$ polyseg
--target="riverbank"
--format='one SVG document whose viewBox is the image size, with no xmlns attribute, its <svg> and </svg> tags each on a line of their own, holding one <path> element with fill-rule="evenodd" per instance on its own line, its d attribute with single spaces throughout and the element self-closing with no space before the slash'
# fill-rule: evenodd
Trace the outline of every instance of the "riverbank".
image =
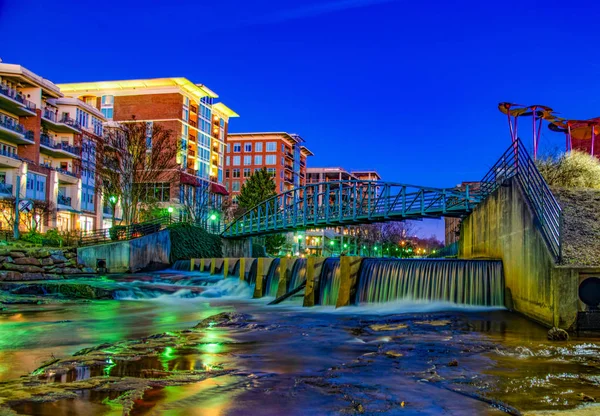
<svg viewBox="0 0 600 416">
<path fill-rule="evenodd" d="M 507 311 L 407 303 L 394 305 L 342 308 L 335 310 L 331 307 L 302 308 L 295 304 L 267 308 L 264 302 L 228 298 L 212 299 L 199 298 L 146 301 L 93 301 L 88 305 L 107 310 L 105 316 L 96 316 L 100 332 L 114 337 L 99 348 L 80 351 L 74 356 L 56 356 L 57 361 L 29 376 L 4 383 L 0 388 L 1 406 L 25 414 L 86 414 L 119 414 L 133 406 L 135 414 L 158 413 L 176 409 L 179 413 L 242 414 L 415 414 L 515 414 L 550 410 L 589 411 L 584 407 L 597 393 L 600 381 L 600 347 L 593 340 L 577 339 L 562 343 L 547 342 L 545 329 Z M 143 325 L 148 332 L 161 326 L 180 327 L 151 338 L 152 331 L 140 336 L 126 331 Z M 204 318 L 221 311 L 236 312 L 234 319 Z M 65 325 L 84 325 L 90 314 L 83 310 L 80 317 Z M 144 309 L 141 315 L 120 314 L 130 307 Z M 32 331 L 30 342 L 44 333 Z M 187 316 L 175 314 L 182 309 L 189 311 Z M 172 315 L 173 323 L 165 322 Z M 146 316 L 151 311 L 158 315 Z"/>
</svg>

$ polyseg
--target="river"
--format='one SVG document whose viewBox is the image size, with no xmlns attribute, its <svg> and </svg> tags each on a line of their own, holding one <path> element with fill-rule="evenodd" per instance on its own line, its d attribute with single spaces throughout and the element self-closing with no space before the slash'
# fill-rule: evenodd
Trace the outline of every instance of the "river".
<svg viewBox="0 0 600 416">
<path fill-rule="evenodd" d="M 276 306 L 267 306 L 268 299 L 252 300 L 250 287 L 231 278 L 195 287 L 189 280 L 160 296 L 151 287 L 156 278 L 126 276 L 100 283 L 104 287 L 119 286 L 121 300 L 65 301 L 39 305 L 11 305 L 0 313 L 0 379 L 7 382 L 31 372 L 50 358 L 66 358 L 82 348 L 144 338 L 157 333 L 173 333 L 180 337 L 197 337 L 175 342 L 158 356 L 142 357 L 134 362 L 111 364 L 102 376 L 142 378 L 146 370 L 183 373 L 219 370 L 212 376 L 198 381 L 145 386 L 130 414 L 282 415 L 327 414 L 497 414 L 546 411 L 593 412 L 590 402 L 600 387 L 600 344 L 595 340 L 581 338 L 561 343 L 546 341 L 546 329 L 520 316 L 500 308 L 468 307 L 446 303 L 398 302 L 335 309 L 329 305 L 302 309 L 298 299 Z M 60 415 L 75 414 L 122 414 L 123 408 L 111 401 L 115 396 L 92 389 L 75 397 L 45 402 L 15 402 L 10 407 L 22 414 Z M 179 333 L 220 312 L 238 312 L 247 316 L 239 324 L 208 328 L 199 332 Z M 52 378 L 53 385 L 65 386 L 99 376 L 87 367 L 79 367 L 77 378 Z"/>
</svg>

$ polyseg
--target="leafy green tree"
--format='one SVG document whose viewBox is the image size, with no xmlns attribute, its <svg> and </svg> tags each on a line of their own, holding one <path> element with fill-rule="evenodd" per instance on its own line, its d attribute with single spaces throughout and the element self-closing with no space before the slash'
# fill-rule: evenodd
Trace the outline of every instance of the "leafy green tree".
<svg viewBox="0 0 600 416">
<path fill-rule="evenodd" d="M 262 202 L 276 195 L 276 184 L 272 175 L 266 171 L 266 167 L 254 172 L 242 186 L 239 194 L 237 200 L 239 210 L 236 214 L 241 215 Z M 275 235 L 270 235 L 265 237 L 265 248 L 268 254 L 277 255 L 281 247 L 285 242 L 285 236 L 280 233 Z"/>
</svg>

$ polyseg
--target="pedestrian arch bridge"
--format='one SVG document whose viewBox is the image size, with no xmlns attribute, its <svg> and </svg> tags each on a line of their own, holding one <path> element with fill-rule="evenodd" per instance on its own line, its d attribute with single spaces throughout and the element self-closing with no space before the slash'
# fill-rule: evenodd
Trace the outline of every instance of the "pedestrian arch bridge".
<svg viewBox="0 0 600 416">
<path fill-rule="evenodd" d="M 378 181 L 345 180 L 314 183 L 279 194 L 254 207 L 228 225 L 223 234 L 224 238 L 238 238 L 314 228 L 362 224 L 409 219 L 436 218 L 443 216 L 457 217 L 467 215 L 479 201 L 478 195 L 471 193 L 468 186 L 463 189 L 450 188 L 434 188 Z"/>
</svg>

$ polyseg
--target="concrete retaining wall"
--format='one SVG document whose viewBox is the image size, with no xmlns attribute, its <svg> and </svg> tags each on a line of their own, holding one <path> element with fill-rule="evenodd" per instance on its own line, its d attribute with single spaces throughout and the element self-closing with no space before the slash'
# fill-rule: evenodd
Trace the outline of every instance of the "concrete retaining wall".
<svg viewBox="0 0 600 416">
<path fill-rule="evenodd" d="M 459 243 L 459 258 L 478 258 L 485 257 L 502 259 L 504 270 L 506 289 L 506 306 L 548 326 L 556 326 L 567 329 L 572 328 L 576 322 L 578 307 L 578 273 L 568 268 L 557 268 L 543 237 L 535 223 L 535 217 L 518 183 L 513 180 L 508 184 L 499 188 L 482 203 L 462 222 Z"/>
<path fill-rule="evenodd" d="M 105 259 L 109 272 L 117 273 L 122 272 L 135 272 L 147 266 L 152 262 L 169 264 L 170 251 L 171 247 L 170 234 L 168 230 L 163 231 L 132 240 L 78 248 L 77 253 L 78 262 L 96 270 L 96 259 Z"/>
</svg>

